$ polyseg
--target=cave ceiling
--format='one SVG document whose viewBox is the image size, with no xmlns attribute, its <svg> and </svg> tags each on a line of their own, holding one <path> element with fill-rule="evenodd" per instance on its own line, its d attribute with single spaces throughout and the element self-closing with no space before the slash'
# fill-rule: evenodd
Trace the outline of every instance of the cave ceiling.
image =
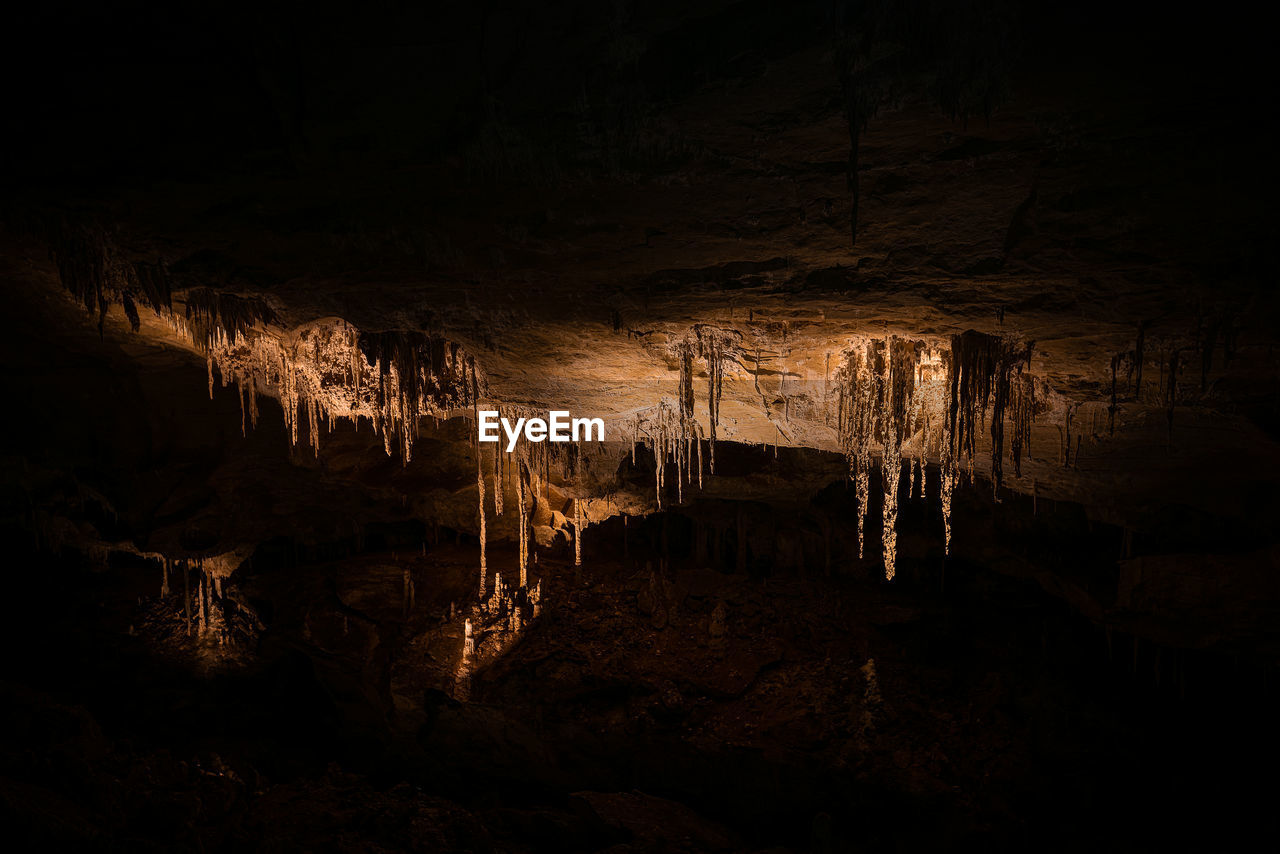
<svg viewBox="0 0 1280 854">
<path fill-rule="evenodd" d="M 217 423 L 216 455 L 197 465 L 201 482 L 127 511 L 123 472 L 81 472 L 81 485 L 130 521 L 69 534 L 147 552 L 243 553 L 314 510 L 303 537 L 392 512 L 475 533 L 474 408 L 602 417 L 609 442 L 581 452 L 590 464 L 546 482 L 545 538 L 566 525 L 572 498 L 585 498 L 591 522 L 656 511 L 663 492 L 649 479 L 616 476 L 639 438 L 661 443 L 663 410 L 678 411 L 687 351 L 693 435 L 779 454 L 795 448 L 824 452 L 803 463 L 694 474 L 674 439 L 678 504 L 695 497 L 804 504 L 813 492 L 857 466 L 842 430 L 841 387 L 850 356 L 910 345 L 918 389 L 921 362 L 952 365 L 960 335 L 973 331 L 1016 348 L 1031 400 L 1022 460 L 994 441 L 984 397 L 973 452 L 955 465 L 990 488 L 1082 504 L 1092 518 L 1137 531 L 1165 526 L 1174 507 L 1212 516 L 1241 516 L 1277 476 L 1272 301 L 1254 286 L 1269 227 L 1235 194 L 1257 146 L 1226 103 L 1200 105 L 1218 120 L 1186 124 L 1177 78 L 1115 74 L 1114 60 L 1064 51 L 1023 61 L 1006 102 L 989 117 L 956 122 L 911 91 L 881 109 L 860 139 L 860 233 L 850 247 L 847 128 L 828 44 L 811 21 L 730 52 L 729 3 L 692 13 L 661 7 L 636 16 L 625 37 L 603 25 L 496 12 L 475 80 L 439 70 L 412 133 L 389 119 L 407 106 L 395 81 L 370 94 L 373 73 L 333 67 L 308 92 L 316 119 L 279 105 L 283 60 L 262 62 L 258 90 L 280 120 L 279 145 L 231 165 L 192 142 L 188 162 L 51 194 L 20 189 L 11 199 L 5 263 L 19 309 L 48 321 L 52 333 L 16 332 L 10 359 L 41 365 L 26 381 L 79 388 L 89 406 L 122 394 L 149 435 L 139 465 L 160 455 L 161 433 Z M 916 421 L 894 453 L 937 466 L 951 393 L 945 381 L 916 400 Z M 430 389 L 379 401 L 378 381 L 406 347 L 435 357 Z M 38 356 L 43 345 L 74 352 L 134 391 L 84 390 L 83 369 Z M 708 37 L 696 68 L 672 69 L 673 45 Z M 712 347 L 722 378 L 717 418 L 711 418 Z M 52 471 L 77 455 L 70 439 L 46 457 Z M 544 42 L 561 26 L 572 34 L 552 59 Z M 489 536 L 515 536 L 511 518 L 491 520 Z"/>
</svg>

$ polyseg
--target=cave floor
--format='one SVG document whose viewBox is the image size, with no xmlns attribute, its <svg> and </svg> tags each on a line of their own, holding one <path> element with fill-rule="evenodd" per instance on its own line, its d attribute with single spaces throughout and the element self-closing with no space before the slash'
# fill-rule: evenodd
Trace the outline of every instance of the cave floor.
<svg viewBox="0 0 1280 854">
<path fill-rule="evenodd" d="M 1258 817 L 1260 790 L 1216 775 L 1243 755 L 1269 756 L 1276 742 L 1264 724 L 1275 707 L 1265 687 L 1220 671 L 1221 660 L 1163 651 L 1117 633 L 1109 637 L 1033 584 L 953 561 L 945 583 L 927 574 L 893 586 L 836 568 L 835 575 L 731 575 L 645 554 L 592 556 L 578 574 L 572 565 L 541 557 L 529 583 L 542 582 L 542 613 L 514 635 L 464 605 L 475 591 L 475 547 L 463 542 L 254 569 L 244 594 L 271 622 L 252 650 L 154 638 L 176 599 L 160 600 L 152 566 L 116 567 L 108 574 L 67 565 L 27 619 L 52 621 L 66 670 L 7 673 L 2 783 L 5 814 L 23 813 L 28 839 L 89 845 L 107 838 L 194 848 L 299 846 L 322 850 L 900 850 L 1037 845 L 1054 849 L 1146 847 L 1157 814 L 1170 840 L 1237 829 Z M 461 670 L 462 619 L 476 615 L 478 656 Z M 516 555 L 494 548 L 490 565 L 513 567 Z M 409 609 L 403 595 L 406 568 L 416 591 Z"/>
</svg>

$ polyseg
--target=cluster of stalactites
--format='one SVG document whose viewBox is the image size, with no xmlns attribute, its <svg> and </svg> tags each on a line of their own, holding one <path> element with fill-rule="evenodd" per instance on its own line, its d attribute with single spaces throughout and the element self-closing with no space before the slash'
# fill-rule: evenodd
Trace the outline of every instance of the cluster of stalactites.
<svg viewBox="0 0 1280 854">
<path fill-rule="evenodd" d="M 646 434 L 645 443 L 653 449 L 658 462 L 656 477 L 657 501 L 661 508 L 664 476 L 662 459 L 669 458 L 675 462 L 682 473 L 677 486 L 680 502 L 689 460 L 697 446 L 698 463 L 697 471 L 700 487 L 702 474 L 700 440 L 704 434 L 695 417 L 695 360 L 701 359 L 707 375 L 707 405 L 708 415 L 707 434 L 711 474 L 715 469 L 715 448 L 720 415 L 725 364 L 732 359 L 740 341 L 741 333 L 700 324 L 694 327 L 686 337 L 674 344 L 673 353 L 678 364 L 679 384 L 674 408 L 664 400 L 654 416 L 637 416 L 633 425 L 635 442 L 639 443 L 641 431 Z M 675 444 L 683 444 L 683 451 L 676 448 Z"/>
<path fill-rule="evenodd" d="M 134 261 L 125 257 L 105 230 L 95 223 L 77 222 L 63 216 L 48 216 L 28 223 L 48 243 L 50 260 L 56 265 L 61 284 L 91 313 L 98 313 L 99 331 L 103 329 L 108 307 L 120 303 L 134 332 L 140 329 L 139 306 L 151 307 L 160 317 L 172 313 L 172 284 L 168 269 L 163 262 Z"/>
<path fill-rule="evenodd" d="M 321 421 L 332 427 L 334 418 L 369 419 L 382 434 L 388 455 L 397 449 L 407 465 L 422 416 L 439 415 L 476 400 L 485 384 L 473 359 L 456 343 L 419 331 L 360 333 L 343 323 L 314 325 L 285 340 L 264 332 L 278 317 L 263 298 L 228 293 L 209 288 L 195 288 L 184 293 L 182 313 L 173 310 L 173 283 L 165 264 L 128 260 L 101 226 L 54 218 L 34 224 L 47 242 L 62 283 L 89 311 L 98 311 L 101 330 L 110 304 L 121 304 L 134 331 L 140 329 L 139 305 L 150 306 L 164 323 L 207 355 L 210 395 L 214 386 L 214 367 L 221 372 L 223 386 L 235 381 L 242 403 L 242 424 L 257 421 L 256 393 L 276 394 L 281 400 L 292 442 L 297 444 L 302 409 L 310 427 L 309 444 L 318 452 Z"/>
<path fill-rule="evenodd" d="M 198 288 L 187 292 L 184 297 L 186 321 L 194 344 L 206 351 L 234 346 L 239 339 L 276 321 L 276 315 L 263 299 L 255 297 L 224 293 L 208 288 Z"/>
<path fill-rule="evenodd" d="M 658 508 L 662 508 L 667 485 L 667 467 L 674 463 L 676 470 L 676 483 L 677 503 L 683 503 L 683 488 L 695 481 L 701 489 L 703 465 L 701 428 L 696 420 L 673 407 L 665 399 L 655 408 L 636 415 L 632 422 L 632 460 L 634 465 L 636 446 L 643 444 L 653 452 L 655 463 L 655 497 Z"/>
<path fill-rule="evenodd" d="M 360 351 L 374 367 L 378 382 L 379 409 L 388 415 L 388 423 L 394 423 L 404 447 L 403 458 L 408 461 L 420 420 L 425 414 L 438 417 L 451 409 L 473 405 L 484 391 L 475 360 L 456 343 L 421 332 L 392 331 L 359 334 L 356 342 Z"/>
<path fill-rule="evenodd" d="M 920 343 L 894 336 L 881 339 L 868 339 L 849 349 L 837 374 L 837 432 L 840 446 L 848 461 L 857 496 L 859 555 L 865 557 L 865 521 L 870 494 L 873 448 L 880 448 L 882 486 L 884 493 L 882 548 L 886 577 L 892 579 L 896 566 L 896 523 L 902 462 L 909 443 L 916 441 L 922 459 L 930 440 L 929 421 L 923 398 L 918 398 L 917 389 L 937 383 L 938 354 Z"/>
<path fill-rule="evenodd" d="M 704 360 L 708 379 L 708 436 L 710 473 L 715 473 L 715 450 L 723 388 L 725 364 L 732 359 L 738 348 L 741 337 L 739 332 L 699 324 L 694 327 L 692 337 L 681 344 L 681 368 L 680 413 L 690 421 L 693 417 L 693 385 L 692 358 L 695 351 Z"/>
<path fill-rule="evenodd" d="M 218 324 L 206 339 L 189 317 L 183 328 L 198 346 L 206 342 L 211 396 L 216 366 L 224 386 L 234 381 L 250 421 L 256 423 L 256 393 L 272 393 L 280 399 L 291 441 L 296 445 L 304 418 L 308 429 L 307 442 L 318 454 L 322 426 L 332 430 L 335 419 L 369 420 L 389 456 L 398 453 L 405 464 L 409 463 L 422 417 L 443 417 L 452 409 L 474 403 L 486 388 L 474 359 L 455 344 L 420 333 L 389 333 L 363 334 L 343 322 L 312 324 L 285 339 L 242 323 L 230 332 Z"/>
<path fill-rule="evenodd" d="M 1016 473 L 1020 476 L 1022 456 L 1030 454 L 1031 425 L 1036 411 L 1035 381 L 1030 371 L 1032 343 L 971 331 L 953 337 L 948 350 L 893 336 L 865 340 L 848 349 L 836 377 L 838 411 L 837 434 L 857 490 L 859 549 L 864 557 L 865 514 L 869 502 L 873 447 L 880 452 L 884 507 L 882 543 L 886 577 L 894 576 L 896 559 L 896 516 L 903 459 L 911 467 L 914 456 L 924 495 L 924 463 L 930 456 L 938 461 L 945 547 L 949 554 L 952 530 L 951 509 L 962 456 L 966 456 L 971 478 L 977 437 L 990 419 L 993 488 L 998 491 L 1002 483 L 1006 419 L 1010 425 L 1010 450 Z M 915 492 L 916 469 L 909 468 L 909 495 Z"/>
<path fill-rule="evenodd" d="M 541 580 L 529 585 L 529 571 L 532 560 L 531 520 L 539 492 L 548 498 L 553 467 L 564 477 L 570 477 L 580 469 L 580 449 L 575 444 L 566 450 L 544 443 L 531 443 L 521 435 L 512 451 L 497 450 L 493 458 L 492 486 L 495 513 L 502 514 L 504 505 L 503 492 L 512 487 L 516 494 L 518 562 L 518 584 L 506 584 L 500 571 L 494 571 L 492 592 L 488 590 L 486 503 L 485 454 L 480 443 L 476 444 L 478 505 L 480 533 L 480 571 L 477 602 L 469 612 L 488 627 L 484 650 L 479 649 L 470 616 L 464 620 L 463 653 L 458 666 L 458 677 L 470 674 L 473 659 L 502 652 L 505 647 L 516 640 L 524 629 L 526 619 L 537 619 L 541 608 Z M 521 407 L 499 406 L 500 416 L 511 420 L 532 415 Z M 579 501 L 575 520 L 580 527 L 583 519 L 581 509 L 583 502 Z"/>
<path fill-rule="evenodd" d="M 1022 453 L 1030 453 L 1030 427 L 1035 411 L 1034 382 L 1029 370 L 1034 343 L 970 330 L 952 337 L 951 346 L 951 388 L 948 420 L 950 453 L 955 456 L 965 452 L 971 461 L 975 454 L 975 437 L 987 420 L 990 409 L 991 475 L 993 488 L 997 493 L 1003 482 L 1003 464 L 1006 415 L 1011 416 L 1013 431 L 1011 445 L 1016 473 L 1020 475 Z"/>
<path fill-rule="evenodd" d="M 616 466 L 616 458 L 609 457 L 599 442 L 568 443 L 531 442 L 522 433 L 517 436 L 515 447 L 509 452 L 499 443 L 494 443 L 492 481 L 493 508 L 496 515 L 502 515 L 505 508 L 504 493 L 509 489 L 516 494 L 518 567 L 521 588 L 527 583 L 529 567 L 533 560 L 531 520 L 539 500 L 550 500 L 553 480 L 558 477 L 561 483 L 576 481 L 574 489 L 581 494 L 588 491 L 593 463 L 607 459 L 612 466 Z M 489 491 L 484 482 L 483 452 L 477 444 L 477 474 L 482 550 L 486 540 L 486 495 Z M 501 405 L 497 407 L 500 417 L 512 422 L 537 415 L 536 411 L 521 406 Z M 580 556 L 580 534 L 587 523 L 585 516 L 586 498 L 577 498 L 575 512 L 575 537 Z M 480 597 L 485 597 L 486 558 L 482 553 Z"/>
</svg>

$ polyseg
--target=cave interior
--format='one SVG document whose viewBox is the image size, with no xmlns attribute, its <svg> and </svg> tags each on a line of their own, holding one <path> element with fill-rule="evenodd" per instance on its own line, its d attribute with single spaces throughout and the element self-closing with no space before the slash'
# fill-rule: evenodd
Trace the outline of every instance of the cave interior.
<svg viewBox="0 0 1280 854">
<path fill-rule="evenodd" d="M 52 3 L 14 11 L 4 58 L 7 130 L 0 144 L 0 274 L 8 297 L 2 359 L 8 406 L 0 526 L 9 545 L 0 618 L 0 822 L 8 850 L 593 851 L 1241 850 L 1276 834 L 1280 637 L 1280 314 L 1263 257 L 1275 244 L 1267 32 L 1251 5 L 1059 4 L 985 0 L 724 0 L 450 4 L 131 3 Z M 553 442 L 532 431 L 480 442 L 481 412 L 524 424 L 555 411 L 598 421 L 603 435 Z"/>
</svg>

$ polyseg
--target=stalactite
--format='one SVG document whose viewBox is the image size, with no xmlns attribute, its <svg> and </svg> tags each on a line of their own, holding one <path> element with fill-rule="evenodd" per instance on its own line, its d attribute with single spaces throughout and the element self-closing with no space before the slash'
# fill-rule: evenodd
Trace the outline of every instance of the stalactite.
<svg viewBox="0 0 1280 854">
<path fill-rule="evenodd" d="M 654 479 L 655 501 L 659 509 L 663 507 L 667 484 L 666 469 L 669 464 L 674 464 L 676 470 L 677 502 L 683 503 L 683 487 L 686 482 L 692 483 L 692 448 L 696 442 L 699 462 L 698 482 L 701 488 L 701 435 L 698 423 L 673 408 L 667 401 L 663 400 L 646 414 L 637 414 L 633 421 L 633 456 L 635 445 L 641 442 L 653 452 L 655 464 Z"/>
<path fill-rule="evenodd" d="M 686 446 L 686 442 L 676 439 L 675 444 L 674 452 L 677 471 L 676 484 L 677 482 L 677 504 L 683 504 L 683 488 L 686 470 L 685 459 L 683 453 Z"/>
<path fill-rule="evenodd" d="M 499 447 L 501 443 L 494 443 L 494 494 L 493 499 L 495 516 L 502 516 L 503 512 L 503 501 L 504 483 L 502 477 L 502 463 L 503 455 Z"/>
<path fill-rule="evenodd" d="M 1012 400 L 1010 409 L 1013 432 L 1011 439 L 1011 454 L 1015 469 L 1015 476 L 1021 477 L 1021 465 L 1023 454 L 1030 460 L 1031 448 L 1031 425 L 1034 419 L 1036 402 L 1034 378 L 1019 365 L 1013 378 L 1011 388 Z"/>
<path fill-rule="evenodd" d="M 529 527 L 527 499 L 531 493 L 530 473 L 525 462 L 518 462 L 519 497 L 519 586 L 524 589 L 527 585 L 527 574 L 529 555 Z"/>
<path fill-rule="evenodd" d="M 858 544 L 858 554 L 860 559 L 865 559 L 865 525 L 870 496 L 869 481 L 870 474 L 869 457 L 869 451 L 865 454 L 859 454 L 851 464 L 851 478 L 854 482 L 857 507 L 857 520 L 856 529 Z"/>
<path fill-rule="evenodd" d="M 949 556 L 949 550 L 952 534 L 952 505 L 957 476 L 956 471 L 956 461 L 948 455 L 944 460 L 940 470 L 940 489 L 942 512 L 944 523 L 944 556 Z"/>
<path fill-rule="evenodd" d="M 1072 458 L 1071 454 L 1072 448 L 1072 435 L 1071 430 L 1073 418 L 1077 408 L 1077 404 L 1068 404 L 1063 411 L 1063 423 L 1059 428 L 1061 441 L 1060 456 L 1060 462 L 1064 468 L 1070 465 Z"/>
<path fill-rule="evenodd" d="M 477 468 L 479 543 L 480 550 L 479 559 L 480 566 L 479 589 L 479 595 L 482 599 L 486 588 L 487 576 L 487 560 L 486 555 L 487 543 L 485 497 L 485 483 L 483 469 L 483 454 L 477 446 L 476 452 Z"/>
<path fill-rule="evenodd" d="M 575 566 L 581 566 L 582 562 L 582 540 L 584 520 L 581 498 L 574 498 L 575 519 L 574 524 L 574 532 Z"/>
<path fill-rule="evenodd" d="M 653 451 L 655 459 L 655 496 L 658 509 L 662 510 L 663 485 L 666 461 L 659 441 L 655 441 L 653 447 Z"/>
<path fill-rule="evenodd" d="M 715 471 L 715 447 L 723 387 L 723 373 L 725 360 L 733 354 L 740 337 L 739 333 L 700 325 L 695 327 L 694 332 L 698 342 L 699 355 L 705 360 L 708 376 L 709 449 L 710 471 L 713 475 Z"/>
<path fill-rule="evenodd" d="M 904 348 L 897 347 L 898 339 L 890 338 L 886 347 L 884 374 L 885 411 L 890 415 L 884 426 L 882 472 L 884 499 L 882 518 L 882 546 L 886 580 L 892 580 L 896 571 L 896 531 L 899 483 L 901 472 L 901 447 L 903 436 L 910 428 L 904 416 L 909 408 L 909 399 L 913 386 L 898 383 L 905 373 L 914 382 L 915 372 L 913 363 L 910 371 L 904 371 L 903 358 L 906 354 Z M 907 397 L 899 395 L 899 386 Z"/>
<path fill-rule="evenodd" d="M 896 450 L 896 443 L 891 441 L 882 465 L 884 496 L 882 546 L 886 580 L 892 580 L 896 571 L 896 552 L 897 536 L 896 531 L 899 481 L 901 473 L 901 459 Z"/>
<path fill-rule="evenodd" d="M 680 343 L 677 349 L 680 367 L 679 382 L 679 409 L 682 417 L 690 419 L 694 418 L 693 363 L 694 353 L 692 344 L 688 340 Z"/>
</svg>

